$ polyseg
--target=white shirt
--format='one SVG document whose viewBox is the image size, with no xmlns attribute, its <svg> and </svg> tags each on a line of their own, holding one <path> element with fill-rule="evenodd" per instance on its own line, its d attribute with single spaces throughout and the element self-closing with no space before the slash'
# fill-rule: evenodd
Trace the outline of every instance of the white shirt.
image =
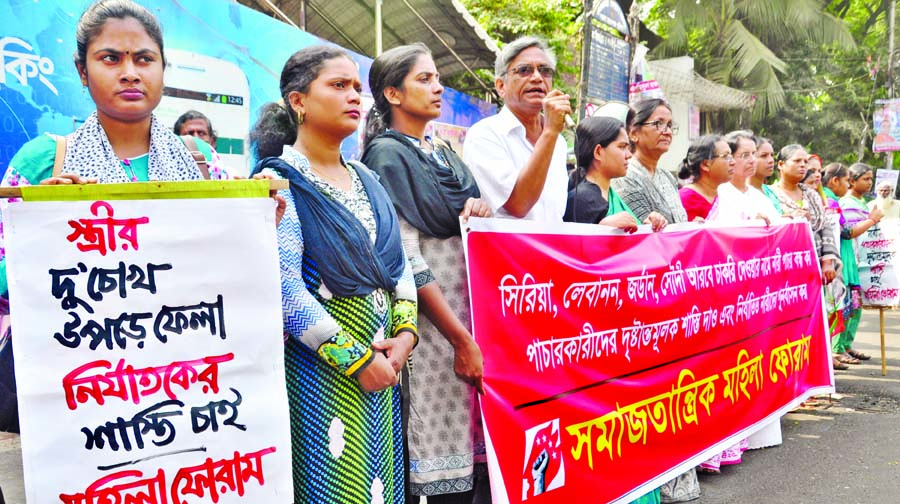
<svg viewBox="0 0 900 504">
<path fill-rule="evenodd" d="M 467 132 L 464 144 L 464 161 L 470 169 L 479 187 L 482 198 L 490 205 L 495 217 L 513 218 L 503 207 L 510 197 L 521 170 L 526 166 L 534 151 L 534 146 L 527 140 L 525 126 L 504 106 L 497 115 L 483 119 L 472 126 Z M 524 219 L 537 221 L 562 222 L 567 200 L 568 180 L 566 165 L 566 142 L 560 134 L 556 142 L 542 193 Z"/>
<path fill-rule="evenodd" d="M 884 219 L 900 219 L 900 202 L 891 198 L 890 205 L 885 209 L 885 200 L 879 195 L 876 199 L 868 203 L 868 207 L 871 212 L 876 206 L 884 212 Z"/>
<path fill-rule="evenodd" d="M 764 215 L 773 221 L 781 217 L 774 205 L 761 191 L 748 184 L 746 192 L 742 192 L 730 182 L 726 182 L 717 186 L 717 199 L 708 216 L 708 220 L 715 221 L 735 221 L 756 219 L 759 214 Z"/>
</svg>

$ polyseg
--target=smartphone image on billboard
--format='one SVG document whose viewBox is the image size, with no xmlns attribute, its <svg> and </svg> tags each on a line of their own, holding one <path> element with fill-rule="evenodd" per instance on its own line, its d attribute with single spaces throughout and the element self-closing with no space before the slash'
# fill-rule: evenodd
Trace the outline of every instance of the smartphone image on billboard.
<svg viewBox="0 0 900 504">
<path fill-rule="evenodd" d="M 166 49 L 168 64 L 165 74 L 165 86 L 161 102 L 154 113 L 165 126 L 172 128 L 178 117 L 188 110 L 197 110 L 208 117 L 217 136 L 215 148 L 230 172 L 246 176 L 249 171 L 248 133 L 250 128 L 249 84 L 245 73 L 235 64 L 218 58 L 176 49 Z"/>
</svg>

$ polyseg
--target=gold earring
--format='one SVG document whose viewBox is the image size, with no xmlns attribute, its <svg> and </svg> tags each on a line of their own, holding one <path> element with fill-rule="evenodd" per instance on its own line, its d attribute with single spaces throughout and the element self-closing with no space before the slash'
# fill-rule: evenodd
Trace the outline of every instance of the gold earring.
<svg viewBox="0 0 900 504">
<path fill-rule="evenodd" d="M 305 120 L 305 114 L 302 112 L 296 109 L 294 109 L 295 113 L 296 113 L 297 117 L 298 126 L 302 126 L 304 124 Z"/>
</svg>

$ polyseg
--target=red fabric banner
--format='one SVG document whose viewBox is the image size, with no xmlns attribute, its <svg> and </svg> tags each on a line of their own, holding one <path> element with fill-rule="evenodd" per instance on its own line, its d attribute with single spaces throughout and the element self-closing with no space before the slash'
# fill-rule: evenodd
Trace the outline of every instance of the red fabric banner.
<svg viewBox="0 0 900 504">
<path fill-rule="evenodd" d="M 535 223 L 471 219 L 466 240 L 474 335 L 484 353 L 486 394 L 482 401 L 494 502 L 624 502 L 636 498 L 765 425 L 813 394 L 833 392 L 833 378 L 823 307 L 821 274 L 808 224 L 794 223 L 762 227 L 688 226 L 659 233 L 598 235 L 602 226 L 554 225 L 552 230 Z"/>
</svg>

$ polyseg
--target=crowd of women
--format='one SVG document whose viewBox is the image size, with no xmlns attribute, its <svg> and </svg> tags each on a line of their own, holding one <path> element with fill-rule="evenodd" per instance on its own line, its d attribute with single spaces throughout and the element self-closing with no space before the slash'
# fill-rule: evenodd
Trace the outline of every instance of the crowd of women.
<svg viewBox="0 0 900 504">
<path fill-rule="evenodd" d="M 450 146 L 424 138 L 425 125 L 440 114 L 442 89 L 429 49 L 415 44 L 386 52 L 371 67 L 370 84 L 377 101 L 370 116 L 364 164 L 343 160 L 340 143 L 357 130 L 362 112 L 358 66 L 346 52 L 333 46 L 310 46 L 293 54 L 283 68 L 280 81 L 281 102 L 266 104 L 250 136 L 260 160 L 253 177 L 288 179 L 290 188 L 275 196 L 284 312 L 286 393 L 290 411 L 295 502 L 411 502 L 426 494 L 431 502 L 490 502 L 476 397 L 481 390 L 482 356 L 470 333 L 467 292 L 458 217 L 491 215 L 466 167 Z M 153 115 L 161 99 L 166 61 L 161 27 L 151 12 L 130 0 L 104 0 L 91 5 L 80 17 L 76 35 L 75 67 L 96 108 L 80 128 L 65 137 L 44 134 L 24 144 L 12 159 L 1 183 L 6 186 L 210 179 L 181 139 Z M 337 453 L 327 440 L 342 435 L 346 445 Z M 202 139 L 194 140 L 208 163 L 211 150 Z M 414 346 L 419 366 L 409 371 Z M 0 275 L 4 297 L 7 290 L 5 275 Z"/>
<path fill-rule="evenodd" d="M 483 357 L 472 335 L 459 217 L 488 217 L 498 210 L 481 199 L 479 180 L 448 144 L 424 135 L 429 122 L 440 116 L 442 87 L 435 64 L 427 47 L 416 44 L 391 49 L 375 59 L 368 78 L 375 104 L 368 115 L 362 163 L 343 160 L 340 143 L 357 131 L 362 113 L 358 67 L 347 53 L 333 46 L 310 46 L 291 55 L 280 75 L 280 102 L 265 105 L 250 136 L 259 160 L 253 176 L 288 179 L 291 188 L 276 196 L 285 335 L 285 368 L 290 412 L 295 502 L 405 502 L 427 496 L 429 503 L 491 502 L 478 402 L 482 386 Z M 637 103 L 625 119 L 590 117 L 577 125 L 575 147 L 577 168 L 571 173 L 564 220 L 634 230 L 643 223 L 658 231 L 670 223 L 694 220 L 772 220 L 785 216 L 809 221 L 826 283 L 846 285 L 845 289 L 830 288 L 832 308 L 845 328 L 834 338 L 834 367 L 840 369 L 869 357 L 851 347 L 859 319 L 859 285 L 852 240 L 881 219 L 881 210 L 868 210 L 861 198 L 872 186 L 872 170 L 865 165 L 822 164 L 799 145 L 785 145 L 775 158 L 773 142 L 744 131 L 702 137 L 691 145 L 681 170 L 685 185 L 657 165 L 676 132 L 670 107 L 660 99 Z M 75 66 L 97 109 L 77 131 L 64 140 L 46 134 L 25 144 L 12 160 L 2 182 L 4 186 L 201 179 L 199 167 L 180 139 L 158 122 L 153 113 L 161 98 L 165 61 L 162 32 L 152 13 L 129 0 L 104 0 L 87 9 L 78 23 Z M 703 464 L 703 470 L 718 471 L 720 465 L 739 462 L 742 450 L 780 443 L 778 422 Z M 553 77 L 547 64 L 514 65 L 517 52 L 503 62 L 502 74 L 542 82 Z M 700 496 L 693 470 L 663 487 L 662 498 L 675 502 Z M 328 438 L 341 428 L 347 445 L 338 457 L 329 449 Z M 659 490 L 642 498 L 640 502 L 660 502 Z M 768 180 L 777 166 L 777 181 Z"/>
<path fill-rule="evenodd" d="M 864 196 L 871 191 L 873 184 L 873 168 L 863 163 L 855 163 L 849 167 L 837 162 L 823 166 L 821 158 L 796 144 L 785 145 L 776 155 L 773 140 L 755 136 L 750 131 L 736 131 L 721 137 L 713 135 L 704 136 L 692 144 L 679 174 L 683 182 L 678 194 L 691 220 L 754 219 L 798 218 L 807 220 L 813 232 L 817 252 L 821 262 L 833 338 L 833 368 L 839 371 L 872 357 L 852 348 L 861 315 L 860 281 L 858 272 L 856 239 L 884 217 L 883 204 L 867 204 Z"/>
<path fill-rule="evenodd" d="M 629 110 L 626 129 L 618 120 L 607 118 L 589 118 L 578 125 L 576 140 L 577 169 L 573 174 L 566 219 L 578 222 L 593 222 L 632 230 L 639 221 L 647 223 L 760 220 L 770 223 L 783 217 L 808 221 L 821 265 L 831 332 L 834 370 L 844 370 L 872 357 L 852 347 L 861 318 L 861 296 L 855 239 L 880 222 L 892 200 L 893 187 L 883 187 L 885 195 L 867 205 L 864 197 L 873 187 L 873 168 L 861 162 L 848 166 L 835 162 L 823 167 L 821 158 L 797 144 L 787 144 L 777 151 L 774 141 L 744 131 L 702 136 L 691 144 L 678 172 L 679 180 L 657 166 L 662 155 L 667 153 L 676 129 L 670 107 L 661 99 L 640 101 Z M 759 432 L 703 462 L 699 468 L 702 472 L 719 473 L 721 465 L 738 464 L 744 450 L 781 444 L 780 421 L 776 420 Z M 699 494 L 690 478 L 682 478 L 695 488 L 685 493 L 692 495 Z"/>
</svg>

